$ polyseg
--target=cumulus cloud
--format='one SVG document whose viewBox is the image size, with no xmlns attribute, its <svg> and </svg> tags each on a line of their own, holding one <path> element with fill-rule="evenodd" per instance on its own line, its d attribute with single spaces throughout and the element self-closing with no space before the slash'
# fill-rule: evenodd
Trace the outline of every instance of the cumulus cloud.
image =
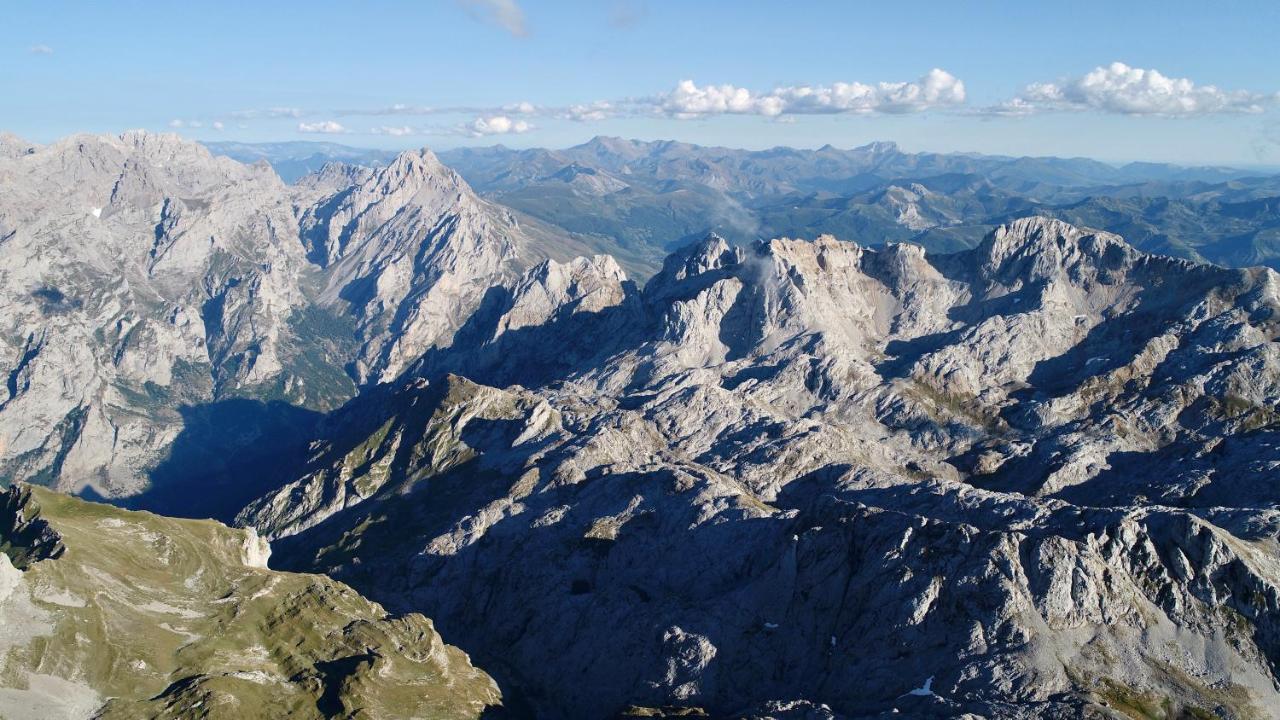
<svg viewBox="0 0 1280 720">
<path fill-rule="evenodd" d="M 325 112 L 331 117 L 455 116 L 475 119 L 448 125 L 388 125 L 370 128 L 369 133 L 388 135 L 447 134 L 481 136 L 522 133 L 535 129 L 531 121 L 536 118 L 577 122 L 597 122 L 617 118 L 652 117 L 694 118 L 728 114 L 758 115 L 778 121 L 802 114 L 906 114 L 961 105 L 966 99 L 964 82 L 942 69 L 933 69 L 914 82 L 844 83 L 779 87 L 764 93 L 730 85 L 699 86 L 691 80 L 682 81 L 671 92 L 656 96 L 623 98 L 566 105 L 541 105 L 526 101 L 490 106 L 431 106 L 400 103 L 369 108 L 350 108 Z M 309 117 L 319 114 L 287 108 L 233 112 L 230 116 L 242 119 L 264 117 Z M 332 120 L 325 122 L 301 123 L 304 132 L 352 132 Z"/>
<path fill-rule="evenodd" d="M 212 129 L 220 131 L 223 130 L 225 127 L 224 123 L 220 121 L 214 121 L 211 125 Z"/>
<path fill-rule="evenodd" d="M 831 114 L 836 113 L 869 114 L 878 113 L 895 114 L 919 112 L 936 108 L 958 105 L 965 101 L 964 82 L 942 69 L 933 69 L 916 82 L 882 82 L 872 85 L 857 82 L 833 84 L 829 86 L 794 86 L 780 87 L 766 93 L 755 93 L 745 88 L 729 85 L 697 86 L 691 79 L 680 82 L 674 90 L 658 99 L 658 108 L 665 113 L 682 119 L 723 114 L 750 114 L 774 117 L 785 114 Z"/>
<path fill-rule="evenodd" d="M 202 128 L 204 123 L 199 120 L 193 120 L 173 119 L 168 124 L 170 128 L 179 129 L 187 128 L 196 129 Z"/>
<path fill-rule="evenodd" d="M 1055 82 L 1033 83 L 1012 99 L 987 111 L 993 115 L 1024 115 L 1045 111 L 1076 111 L 1087 110 L 1126 115 L 1179 116 L 1231 113 L 1261 113 L 1265 105 L 1276 100 L 1276 96 L 1240 90 L 1230 91 L 1211 85 L 1198 85 L 1189 79 L 1168 77 L 1156 70 L 1131 67 L 1121 62 L 1114 62 L 1107 66 L 1096 68 L 1084 76 Z"/>
<path fill-rule="evenodd" d="M 41 44 L 37 44 L 29 47 L 29 53 L 37 55 L 52 55 L 54 52 L 53 48 L 47 45 Z"/>
<path fill-rule="evenodd" d="M 347 129 L 342 125 L 334 121 L 320 121 L 312 123 L 304 122 L 298 124 L 297 128 L 299 132 L 304 133 L 327 134 L 339 134 L 346 133 Z"/>
<path fill-rule="evenodd" d="M 523 37 L 528 35 L 528 29 L 524 12 L 515 0 L 458 0 L 462 5 L 475 17 L 503 28 L 514 36 Z"/>
<path fill-rule="evenodd" d="M 470 133 L 475 137 L 504 134 L 520 134 L 528 131 L 534 127 L 524 120 L 515 120 L 503 115 L 477 118 L 469 127 Z"/>
</svg>

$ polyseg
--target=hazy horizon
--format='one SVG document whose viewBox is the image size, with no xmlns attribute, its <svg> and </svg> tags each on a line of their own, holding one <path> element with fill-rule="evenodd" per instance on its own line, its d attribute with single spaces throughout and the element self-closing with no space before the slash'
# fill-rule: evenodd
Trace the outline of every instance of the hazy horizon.
<svg viewBox="0 0 1280 720">
<path fill-rule="evenodd" d="M 805 144 L 765 144 L 754 146 L 695 143 L 670 137 L 639 138 L 614 135 L 595 135 L 578 142 L 554 145 L 515 145 L 503 142 L 474 145 L 460 145 L 410 144 L 380 146 L 373 144 L 364 145 L 332 140 L 288 139 L 253 141 L 243 141 L 217 138 L 197 141 L 206 145 L 237 144 L 262 146 L 284 144 L 326 146 L 338 146 L 354 150 L 400 152 L 422 149 L 444 152 L 457 149 L 487 149 L 491 148 L 565 150 L 588 143 L 598 138 L 618 139 L 646 143 L 682 143 L 704 147 L 721 147 L 726 149 L 756 152 L 778 149 L 816 150 L 829 145 L 845 152 L 878 143 L 893 143 L 904 153 L 931 153 L 955 155 L 974 155 L 1017 158 L 1049 158 L 1067 160 L 1089 160 L 1119 167 L 1133 163 L 1149 163 L 1188 167 L 1219 167 L 1280 173 L 1280 164 L 1192 162 L 1187 163 L 1139 158 L 1119 158 L 1113 159 L 1084 155 L 1068 155 L 992 153 L 964 149 L 942 150 L 906 147 L 903 143 L 888 139 L 875 139 L 856 145 L 840 145 L 835 143 Z"/>
<path fill-rule="evenodd" d="M 503 143 L 512 147 L 567 147 L 599 134 L 745 148 L 858 146 L 877 139 L 894 140 L 907 150 L 1271 168 L 1280 165 L 1277 68 L 1280 52 L 1272 37 L 1280 6 L 1240 2 L 1221 8 L 1193 4 L 1085 2 L 1068 7 L 1028 9 L 1012 2 L 965 8 L 934 1 L 896 8 L 823 2 L 778 12 L 771 3 L 678 3 L 655 0 L 619 0 L 584 6 L 560 2 L 532 4 L 511 0 L 460 0 L 420 4 L 280 3 L 246 12 L 233 6 L 199 3 L 186 8 L 182 24 L 137 2 L 95 8 L 61 3 L 14 4 L 0 33 L 7 129 L 41 143 L 72 133 L 170 129 L 196 140 L 258 142 L 323 138 L 370 148 L 453 147 Z"/>
</svg>

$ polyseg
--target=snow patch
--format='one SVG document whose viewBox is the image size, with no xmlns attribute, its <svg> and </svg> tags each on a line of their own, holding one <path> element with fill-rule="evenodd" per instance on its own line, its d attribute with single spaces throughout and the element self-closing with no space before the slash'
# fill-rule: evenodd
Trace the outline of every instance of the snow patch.
<svg viewBox="0 0 1280 720">
<path fill-rule="evenodd" d="M 931 689 L 931 686 L 935 676 L 929 676 L 921 687 L 910 690 L 906 695 L 919 696 L 930 696 L 935 695 Z"/>
</svg>

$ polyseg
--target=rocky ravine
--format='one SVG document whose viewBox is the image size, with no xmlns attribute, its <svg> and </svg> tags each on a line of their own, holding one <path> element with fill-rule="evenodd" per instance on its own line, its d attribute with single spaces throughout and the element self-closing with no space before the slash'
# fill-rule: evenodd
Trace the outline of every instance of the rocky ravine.
<svg viewBox="0 0 1280 720">
<path fill-rule="evenodd" d="M 1229 270 L 1137 253 L 1118 237 L 1031 218 L 1001 227 L 974 251 L 933 258 L 906 244 L 875 251 L 832 239 L 772 241 L 742 250 L 713 237 L 671 257 L 641 292 L 606 258 L 540 265 L 489 293 L 450 346 L 427 351 L 404 379 L 362 396 L 332 416 L 295 480 L 246 507 L 238 521 L 275 539 L 275 565 L 329 573 L 394 609 L 425 612 L 518 700 L 543 717 L 606 717 L 629 706 L 703 708 L 715 715 L 871 717 L 896 710 L 910 717 L 1273 717 L 1280 704 L 1280 584 L 1277 402 L 1280 398 L 1280 276 L 1266 269 Z"/>
<path fill-rule="evenodd" d="M 36 487 L 12 486 L 0 498 L 0 716 L 8 718 L 442 718 L 476 718 L 501 700 L 495 684 L 456 648 L 443 643 L 427 618 L 414 614 L 394 618 L 341 583 L 319 576 L 276 572 L 265 568 L 270 547 L 254 534 L 209 521 L 177 520 L 87 502 Z"/>
<path fill-rule="evenodd" d="M 117 136 L 76 136 L 40 147 L 0 135 L 0 376 L 0 480 L 26 480 L 115 497 L 138 494 L 184 433 L 197 447 L 204 426 L 231 446 L 175 462 L 213 472 L 258 435 L 273 434 L 279 446 L 283 427 L 305 429 L 307 415 L 260 404 L 274 399 L 317 410 L 330 409 L 353 395 L 356 385 L 393 377 L 424 350 L 450 341 L 454 330 L 492 287 L 545 257 L 567 255 L 575 249 L 541 227 L 523 228 L 509 212 L 481 200 L 428 151 L 407 152 L 379 171 L 333 165 L 295 185 L 285 185 L 266 164 L 242 165 L 175 136 L 133 132 Z M 224 426 L 235 426 L 241 438 L 225 437 Z"/>
</svg>

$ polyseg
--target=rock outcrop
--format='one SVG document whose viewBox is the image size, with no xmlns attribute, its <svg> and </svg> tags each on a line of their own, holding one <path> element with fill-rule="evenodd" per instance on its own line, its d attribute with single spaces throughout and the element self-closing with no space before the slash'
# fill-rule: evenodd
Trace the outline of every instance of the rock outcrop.
<svg viewBox="0 0 1280 720">
<path fill-rule="evenodd" d="M 1277 703 L 1280 591 L 1274 406 L 1280 401 L 1279 278 L 1268 269 L 1230 270 L 1137 253 L 1118 237 L 1036 217 L 1003 226 L 973 251 L 935 258 L 905 244 L 874 250 L 832 239 L 776 240 L 738 249 L 713 236 L 672 256 L 641 292 L 598 262 L 532 272 L 500 290 L 464 347 L 424 359 L 414 375 L 336 413 L 295 482 L 247 507 L 238 520 L 271 538 L 284 567 L 327 572 L 397 610 L 420 610 L 540 716 L 605 717 L 632 708 L 703 709 L 713 715 L 787 716 L 787 712 L 863 718 L 893 711 L 919 717 L 1266 716 Z"/>
</svg>

